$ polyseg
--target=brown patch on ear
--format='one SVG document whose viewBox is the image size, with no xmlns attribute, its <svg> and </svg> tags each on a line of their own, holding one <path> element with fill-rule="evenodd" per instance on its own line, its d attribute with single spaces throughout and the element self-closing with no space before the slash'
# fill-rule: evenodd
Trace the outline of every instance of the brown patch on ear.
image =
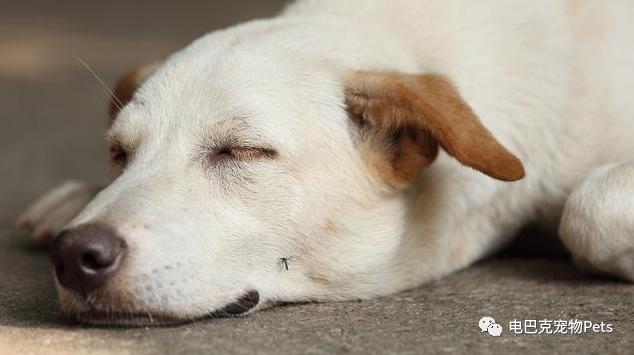
<svg viewBox="0 0 634 355">
<path fill-rule="evenodd" d="M 436 158 L 439 146 L 464 165 L 471 167 L 499 180 L 514 181 L 524 177 L 524 169 L 521 161 L 500 144 L 491 133 L 485 128 L 454 86 L 446 77 L 436 74 L 418 75 L 359 71 L 348 77 L 345 94 L 347 109 L 351 118 L 360 128 L 362 137 L 368 144 L 366 151 L 370 162 L 378 168 L 381 175 L 395 186 L 401 186 L 410 182 L 420 169 L 430 165 Z"/>
<path fill-rule="evenodd" d="M 110 103 L 109 113 L 112 123 L 120 111 L 132 98 L 140 85 L 158 68 L 159 64 L 154 63 L 137 67 L 123 74 L 116 84 L 112 92 L 113 96 Z"/>
</svg>

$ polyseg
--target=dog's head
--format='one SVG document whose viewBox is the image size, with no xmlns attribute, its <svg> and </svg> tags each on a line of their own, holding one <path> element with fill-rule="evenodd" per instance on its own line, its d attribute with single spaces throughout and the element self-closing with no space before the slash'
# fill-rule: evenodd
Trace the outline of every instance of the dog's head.
<svg viewBox="0 0 634 355">
<path fill-rule="evenodd" d="M 113 120 L 107 135 L 116 177 L 54 242 L 52 257 L 56 270 L 62 308 L 90 322 L 191 319 L 212 314 L 241 314 L 281 301 L 303 301 L 365 297 L 390 292 L 399 287 L 390 281 L 401 245 L 407 207 L 403 196 L 409 185 L 433 164 L 441 149 L 464 165 L 501 180 L 517 180 L 523 176 L 522 164 L 485 128 L 448 78 L 441 75 L 349 70 L 331 66 L 308 65 L 283 53 L 248 52 L 241 47 L 210 55 L 206 45 L 198 43 L 157 66 L 145 67 L 128 73 L 117 86 L 112 110 Z"/>
</svg>

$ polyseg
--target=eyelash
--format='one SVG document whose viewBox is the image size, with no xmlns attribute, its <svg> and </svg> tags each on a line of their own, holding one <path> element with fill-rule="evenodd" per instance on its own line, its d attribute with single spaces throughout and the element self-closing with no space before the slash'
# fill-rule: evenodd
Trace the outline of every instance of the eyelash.
<svg viewBox="0 0 634 355">
<path fill-rule="evenodd" d="M 222 148 L 216 149 L 208 155 L 208 160 L 211 165 L 214 166 L 233 160 L 238 161 L 246 161 L 255 160 L 263 158 L 273 159 L 278 155 L 274 150 L 265 148 L 245 147 L 224 147 Z"/>
</svg>

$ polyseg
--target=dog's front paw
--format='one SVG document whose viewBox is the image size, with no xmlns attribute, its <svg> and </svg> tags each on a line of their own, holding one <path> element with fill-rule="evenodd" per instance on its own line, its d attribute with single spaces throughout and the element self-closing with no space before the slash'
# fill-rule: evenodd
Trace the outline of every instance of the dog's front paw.
<svg viewBox="0 0 634 355">
<path fill-rule="evenodd" d="M 49 240 L 56 236 L 65 226 L 69 222 L 91 201 L 94 196 L 98 193 L 99 189 L 80 182 L 73 181 L 69 181 L 53 189 L 40 198 L 34 203 L 18 218 L 17 223 L 18 227 L 28 230 L 36 240 L 44 242 Z"/>
<path fill-rule="evenodd" d="M 604 166 L 596 170 L 581 184 L 575 189 L 566 202 L 560 226 L 560 233 L 562 240 L 571 252 L 578 266 L 587 271 L 614 276 L 634 283 L 634 162 Z"/>
</svg>

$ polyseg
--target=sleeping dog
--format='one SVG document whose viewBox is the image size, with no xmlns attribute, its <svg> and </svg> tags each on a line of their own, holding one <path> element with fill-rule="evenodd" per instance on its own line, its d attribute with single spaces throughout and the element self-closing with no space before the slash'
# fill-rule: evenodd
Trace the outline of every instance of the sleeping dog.
<svg viewBox="0 0 634 355">
<path fill-rule="evenodd" d="M 254 21 L 206 35 L 162 62 L 133 69 L 123 77 L 114 90 L 111 125 L 107 134 L 114 173 L 112 184 L 101 191 L 74 181 L 54 190 L 28 209 L 18 222 L 40 239 L 52 239 L 51 255 L 61 308 L 84 322 L 138 324 L 180 322 L 213 315 L 245 314 L 282 302 L 364 299 L 405 290 L 464 268 L 507 244 L 520 227 L 530 222 L 559 223 L 561 238 L 581 267 L 634 281 L 634 162 L 634 99 L 634 46 L 634 7 L 630 1 L 571 0 L 499 1 L 394 0 L 388 4 L 379 0 L 303 0 L 290 5 L 276 18 Z"/>
</svg>

